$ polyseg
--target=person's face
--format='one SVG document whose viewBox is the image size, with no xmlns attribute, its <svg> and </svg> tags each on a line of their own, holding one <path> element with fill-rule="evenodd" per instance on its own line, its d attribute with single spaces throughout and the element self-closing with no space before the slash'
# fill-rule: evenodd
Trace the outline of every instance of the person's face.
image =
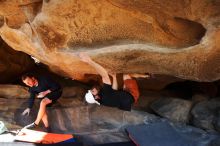
<svg viewBox="0 0 220 146">
<path fill-rule="evenodd" d="M 33 87 L 35 85 L 36 81 L 36 79 L 34 77 L 30 78 L 32 77 L 27 77 L 24 81 L 23 79 L 23 83 L 30 87 Z"/>
<path fill-rule="evenodd" d="M 90 90 L 91 92 L 94 96 L 98 95 L 99 91 L 95 88 L 94 88 Z"/>
</svg>

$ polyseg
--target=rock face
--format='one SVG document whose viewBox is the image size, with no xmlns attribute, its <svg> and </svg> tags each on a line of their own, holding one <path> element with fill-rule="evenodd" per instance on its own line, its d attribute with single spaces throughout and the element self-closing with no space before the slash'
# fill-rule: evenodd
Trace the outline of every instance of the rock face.
<svg viewBox="0 0 220 146">
<path fill-rule="evenodd" d="M 183 81 L 184 81 L 184 80 L 177 78 L 165 75 L 152 75 L 152 77 L 146 78 L 138 78 L 137 81 L 138 85 L 142 85 L 140 87 L 140 89 L 144 91 L 145 90 L 161 90 L 163 89 L 168 85 L 172 83 Z"/>
<path fill-rule="evenodd" d="M 158 0 L 131 0 L 127 1 L 123 0 L 55 0 L 51 1 L 45 0 L 32 0 L 20 1 L 15 0 L 13 1 L 2 1 L 0 5 L 1 24 L 0 33 L 5 42 L 14 49 L 24 52 L 35 57 L 48 66 L 55 72 L 61 75 L 80 80 L 85 80 L 85 75 L 92 74 L 96 74 L 95 70 L 86 64 L 80 61 L 75 54 L 81 51 L 86 51 L 96 61 L 111 71 L 122 73 L 144 73 L 148 72 L 169 75 L 185 79 L 201 81 L 214 81 L 220 79 L 220 75 L 219 60 L 220 56 L 219 51 L 220 47 L 219 40 L 220 31 L 219 27 L 220 23 L 220 2 L 217 0 L 212 1 L 202 0 L 195 0 L 191 1 L 185 0 L 172 0 L 168 2 L 162 2 Z"/>
<path fill-rule="evenodd" d="M 28 98 L 29 96 L 28 89 L 25 87 L 17 85 L 0 85 L 0 97 L 5 97 L 14 99 L 12 98 Z"/>
<path fill-rule="evenodd" d="M 11 82 L 19 78 L 20 75 L 30 69 L 33 68 L 34 64 L 34 63 L 30 57 L 26 54 L 25 53 L 16 51 L 11 48 L 0 38 L 0 75 L 1 73 L 0 79 L 0 83 L 6 83 Z"/>
<path fill-rule="evenodd" d="M 170 98 L 161 98 L 152 103 L 151 107 L 155 112 L 161 116 L 169 119 L 176 122 L 187 123 L 189 120 L 189 116 L 192 104 L 192 102 L 190 101 L 180 99 Z"/>
<path fill-rule="evenodd" d="M 220 129 L 220 121 L 219 117 L 220 111 L 220 99 L 216 98 L 214 99 L 209 100 L 211 101 L 206 101 L 198 103 L 192 110 L 192 113 L 191 111 L 193 118 L 193 124 L 197 127 L 198 127 L 209 130 L 215 130 L 219 131 Z"/>
<path fill-rule="evenodd" d="M 74 133 L 74 135 L 80 136 L 80 138 L 83 142 L 88 144 L 99 143 L 118 142 L 125 141 L 129 140 L 127 135 L 124 130 L 125 126 L 129 125 L 133 125 L 145 122 L 145 123 L 156 121 L 160 118 L 145 112 L 141 112 L 135 111 L 132 112 L 122 111 L 116 108 L 112 108 L 103 106 L 93 105 L 88 105 L 83 102 L 82 98 L 86 92 L 82 87 L 73 86 L 71 87 L 64 87 L 63 94 L 56 104 L 49 108 L 47 108 L 49 122 L 54 133 Z M 28 116 L 22 116 L 21 114 L 28 104 L 27 103 L 28 99 L 22 98 L 17 98 L 13 97 L 15 93 L 13 92 L 10 94 L 5 94 L 4 98 L 0 98 L 0 121 L 4 122 L 9 130 L 18 129 L 34 121 L 36 117 L 38 111 L 39 105 L 40 100 L 35 99 L 35 104 L 31 111 L 31 114 Z M 1 85 L 6 89 L 12 89 L 12 87 L 15 89 L 20 90 L 23 88 L 19 86 L 5 86 Z M 70 94 L 69 90 L 72 90 L 72 93 Z M 40 124 L 41 128 L 44 126 Z M 1 137 L 0 138 L 0 142 L 2 142 Z"/>
<path fill-rule="evenodd" d="M 200 94 L 196 94 L 192 96 L 192 100 L 193 104 L 196 104 L 203 101 L 208 101 L 209 98 L 207 96 Z"/>
<path fill-rule="evenodd" d="M 73 133 L 81 141 L 86 145 L 98 144 L 129 141 L 130 140 L 126 132 L 125 133 L 125 128 L 141 124 L 144 124 L 148 127 L 155 124 L 161 124 L 165 122 L 169 122 L 179 135 L 189 139 L 196 140 L 203 145 L 214 144 L 218 143 L 219 135 L 215 134 L 210 134 L 200 129 L 193 127 L 187 126 L 184 124 L 177 124 L 171 123 L 167 120 L 161 119 L 154 115 L 144 112 L 134 110 L 130 112 L 126 111 L 122 111 L 116 108 L 94 105 L 88 105 L 84 103 L 81 99 L 85 93 L 85 89 L 81 87 L 77 86 L 64 87 L 63 95 L 56 104 L 49 108 L 47 110 L 49 120 L 53 133 Z M 5 123 L 9 130 L 22 128 L 21 127 L 34 121 L 36 117 L 38 110 L 40 100 L 35 100 L 35 104 L 29 116 L 21 116 L 22 111 L 26 108 L 27 104 L 27 99 L 23 98 L 18 98 L 12 97 L 16 94 L 13 92 L 10 94 L 5 94 L 4 98 L 0 98 L 0 121 L 3 121 Z M 7 137 L 3 138 L 4 135 L 0 135 L 0 142 L 13 142 L 13 137 Z M 6 89 L 13 89 L 22 90 L 22 87 L 18 86 L 10 86 L 8 85 L 3 88 Z M 157 128 L 153 132 L 159 140 L 161 136 L 160 131 L 159 134 Z M 16 143 L 11 144 L 7 143 L 6 145 L 16 145 Z M 41 122 L 40 127 L 42 131 L 43 127 Z M 167 137 L 175 137 L 174 135 L 170 135 Z M 72 93 L 70 94 L 69 90 L 72 90 Z M 27 91 L 24 87 L 23 91 Z M 74 94 L 77 92 L 79 94 Z"/>
</svg>

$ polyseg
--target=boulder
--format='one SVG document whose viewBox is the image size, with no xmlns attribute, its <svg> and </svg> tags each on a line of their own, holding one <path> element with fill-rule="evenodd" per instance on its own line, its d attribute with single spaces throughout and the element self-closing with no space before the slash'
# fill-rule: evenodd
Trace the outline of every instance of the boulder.
<svg viewBox="0 0 220 146">
<path fill-rule="evenodd" d="M 200 94 L 196 94 L 192 96 L 192 100 L 193 104 L 196 104 L 200 102 L 207 101 L 209 100 L 209 97 L 206 95 Z"/>
<path fill-rule="evenodd" d="M 94 105 L 86 105 L 79 99 L 75 97 L 61 97 L 55 105 L 51 107 L 47 108 L 48 118 L 51 126 L 52 132 L 57 133 L 72 133 L 76 136 L 87 145 L 96 144 L 116 142 L 130 141 L 125 131 L 125 127 L 128 125 L 133 125 L 137 124 L 157 121 L 159 118 L 154 115 L 144 112 L 135 111 L 129 112 L 120 110 L 116 108 Z M 4 109 L 0 109 L 0 120 L 5 123 L 9 130 L 15 130 L 20 128 L 34 121 L 36 117 L 38 110 L 40 100 L 35 100 L 35 104 L 31 111 L 30 116 L 22 116 L 21 114 L 25 108 L 27 104 L 27 100 L 23 99 L 6 99 L 4 105 L 2 97 L 0 99 L 1 106 Z M 39 130 L 44 130 L 44 127 L 41 122 Z M 5 103 L 9 103 L 7 106 Z M 0 143 L 1 141 L 1 135 L 0 137 Z"/>
<path fill-rule="evenodd" d="M 187 100 L 180 99 L 174 98 L 161 98 L 155 101 L 151 104 L 151 108 L 154 109 L 152 110 L 161 116 L 168 119 L 176 122 L 187 123 L 189 121 L 189 117 L 192 104 L 192 102 Z"/>
<path fill-rule="evenodd" d="M 12 99 L 21 98 L 28 98 L 29 96 L 28 88 L 23 86 L 15 85 L 9 85 L 11 84 L 5 85 L 6 84 L 2 85 L 4 84 L 0 85 L 0 97 L 8 98 L 14 100 Z"/>
<path fill-rule="evenodd" d="M 199 103 L 194 106 L 191 112 L 192 114 L 192 118 L 193 124 L 197 127 L 199 127 L 208 130 L 219 130 L 219 118 L 220 100 L 219 98 L 215 98 L 208 101 L 204 101 Z"/>
</svg>

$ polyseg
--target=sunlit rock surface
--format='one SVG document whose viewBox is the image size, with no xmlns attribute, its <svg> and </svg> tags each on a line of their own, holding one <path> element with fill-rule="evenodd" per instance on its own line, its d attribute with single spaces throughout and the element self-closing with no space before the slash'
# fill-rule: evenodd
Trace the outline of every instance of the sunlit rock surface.
<svg viewBox="0 0 220 146">
<path fill-rule="evenodd" d="M 120 73 L 150 73 L 154 75 L 151 79 L 137 79 L 142 91 L 139 103 L 132 108 L 148 111 L 151 103 L 162 96 L 152 92 L 144 91 L 145 89 L 156 90 L 160 90 L 172 83 L 187 80 L 212 82 L 220 79 L 220 1 L 216 0 L 172 0 L 168 1 L 152 0 L 36 0 L 2 0 L 0 3 L 0 34 L 1 38 L 0 61 L 0 82 L 3 83 L 13 82 L 15 80 L 20 80 L 20 75 L 28 70 L 33 64 L 33 60 L 30 59 L 30 55 L 41 61 L 41 63 L 45 64 L 54 72 L 61 76 L 71 78 L 82 81 L 97 80 L 96 72 L 92 67 L 80 61 L 77 55 L 80 52 L 86 52 L 97 62 L 106 68 L 108 71 Z M 83 99 L 85 89 L 74 87 L 65 87 L 63 95 L 59 102 L 53 107 L 48 109 L 51 124 L 54 132 L 65 133 L 74 133 L 81 136 L 82 140 L 87 143 L 99 143 L 108 142 L 127 141 L 128 138 L 124 131 L 124 126 L 131 124 L 137 124 L 145 122 L 153 122 L 158 120 L 158 117 L 145 112 L 125 112 L 114 108 L 110 108 L 102 106 L 90 106 L 86 105 Z M 1 87 L 0 92 L 0 120 L 4 121 L 9 129 L 17 129 L 33 121 L 37 113 L 37 109 L 40 101 L 37 100 L 30 116 L 21 117 L 21 113 L 27 107 L 27 98 L 28 94 L 26 88 L 14 86 Z M 206 128 L 201 121 L 204 116 L 199 114 L 201 110 L 206 113 L 207 107 L 203 105 L 199 111 L 195 113 L 197 122 L 196 126 L 206 129 L 219 130 L 219 111 L 211 110 L 211 122 L 208 123 L 211 128 Z M 211 97 L 217 95 L 218 88 L 214 85 L 206 86 L 201 85 L 201 89 L 205 95 L 208 95 L 207 100 L 193 98 L 194 110 L 201 104 L 200 100 L 210 104 L 206 101 Z M 28 54 L 26 55 L 17 52 L 11 51 L 8 45 L 15 50 Z M 213 145 L 218 145 L 219 141 L 213 141 Z M 215 124 L 214 129 L 212 124 L 214 120 Z"/>
<path fill-rule="evenodd" d="M 2 1 L 0 5 L 1 24 L 0 33 L 4 41 L 15 50 L 22 51 L 37 58 L 43 63 L 49 66 L 51 70 L 61 75 L 80 80 L 86 80 L 85 75 L 92 74 L 96 74 L 95 70 L 77 58 L 76 53 L 83 51 L 87 52 L 96 61 L 105 67 L 110 71 L 121 73 L 143 73 L 150 72 L 156 74 L 162 74 L 169 75 L 185 79 L 200 81 L 212 81 L 220 79 L 219 62 L 220 56 L 219 52 L 220 46 L 219 42 L 220 31 L 219 27 L 220 5 L 220 1 L 195 0 L 191 1 L 183 0 L 164 2 L 152 0 L 131 0 L 127 1 L 121 0 L 43 0 L 36 0 L 32 1 L 28 0 L 22 1 L 12 0 L 14 1 Z"/>
</svg>

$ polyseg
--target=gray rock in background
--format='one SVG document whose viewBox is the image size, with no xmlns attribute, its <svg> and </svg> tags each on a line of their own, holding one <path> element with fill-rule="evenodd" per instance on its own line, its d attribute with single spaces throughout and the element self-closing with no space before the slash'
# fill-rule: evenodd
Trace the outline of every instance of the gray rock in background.
<svg viewBox="0 0 220 146">
<path fill-rule="evenodd" d="M 193 124 L 197 127 L 208 130 L 218 130 L 219 132 L 219 117 L 220 103 L 220 99 L 216 98 L 215 98 L 208 101 L 201 102 L 195 105 L 191 112 L 192 114 L 192 118 Z"/>
<path fill-rule="evenodd" d="M 52 122 L 51 125 L 53 132 L 60 133 L 73 133 L 78 136 L 79 136 L 82 141 L 89 144 L 96 143 L 106 143 L 117 142 L 130 141 L 125 131 L 125 127 L 129 125 L 134 125 L 143 123 L 148 121 L 151 122 L 158 120 L 159 118 L 155 116 L 145 112 L 132 111 L 132 112 L 123 111 L 116 108 L 94 105 L 81 105 L 83 106 L 64 108 L 49 108 L 49 118 Z"/>
<path fill-rule="evenodd" d="M 191 101 L 181 99 L 173 98 L 161 98 L 155 101 L 151 104 L 151 108 L 154 109 L 152 110 L 161 116 L 176 122 L 187 123 L 189 120 L 189 114 L 191 109 L 192 103 Z"/>
<path fill-rule="evenodd" d="M 203 101 L 208 101 L 209 99 L 210 98 L 206 95 L 200 94 L 196 94 L 192 96 L 192 100 L 193 104 L 196 104 Z"/>
</svg>

